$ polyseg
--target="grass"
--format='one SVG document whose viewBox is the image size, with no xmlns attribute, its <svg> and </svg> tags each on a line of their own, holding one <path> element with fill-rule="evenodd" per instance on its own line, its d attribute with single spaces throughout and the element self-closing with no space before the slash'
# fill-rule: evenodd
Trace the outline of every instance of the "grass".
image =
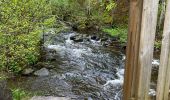
<svg viewBox="0 0 170 100">
<path fill-rule="evenodd" d="M 105 32 L 113 37 L 115 37 L 119 39 L 117 40 L 121 43 L 126 43 L 127 42 L 127 38 L 128 28 L 126 27 L 117 27 L 113 28 L 103 28 L 103 32 Z"/>
<path fill-rule="evenodd" d="M 113 37 L 116 37 L 121 44 L 123 44 L 127 42 L 127 37 L 128 29 L 125 25 L 124 27 L 120 26 L 121 27 L 109 28 L 103 28 L 103 32 L 107 33 L 108 34 Z M 161 42 L 162 41 L 159 40 L 155 41 L 154 46 L 154 47 L 156 50 L 160 50 L 161 48 Z"/>
<path fill-rule="evenodd" d="M 21 89 L 12 89 L 13 99 L 14 100 L 27 100 L 29 99 L 25 99 L 28 98 L 30 94 Z"/>
<path fill-rule="evenodd" d="M 41 96 L 45 94 L 38 92 L 33 92 L 32 90 L 32 92 L 19 88 L 12 88 L 11 91 L 12 89 L 13 100 L 29 100 L 34 96 Z"/>
</svg>

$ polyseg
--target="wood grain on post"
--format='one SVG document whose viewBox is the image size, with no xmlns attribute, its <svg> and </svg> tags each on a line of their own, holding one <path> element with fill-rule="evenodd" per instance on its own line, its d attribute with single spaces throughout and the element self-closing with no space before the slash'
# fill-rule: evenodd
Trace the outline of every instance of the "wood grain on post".
<svg viewBox="0 0 170 100">
<path fill-rule="evenodd" d="M 136 83 L 135 76 L 137 74 L 136 71 L 138 59 L 139 45 L 140 33 L 141 27 L 141 23 L 142 7 L 143 1 L 141 0 L 130 0 L 130 4 L 129 21 L 129 25 L 128 38 L 128 42 L 126 54 L 126 63 L 125 70 L 124 91 L 123 90 L 124 95 L 123 100 L 134 100 L 135 94 L 135 87 Z"/>
<path fill-rule="evenodd" d="M 169 91 L 170 79 L 170 0 L 168 0 L 166 11 L 165 18 L 164 26 L 163 37 L 161 51 L 160 64 L 158 77 L 157 90 L 157 95 L 156 99 L 159 100 L 168 100 Z"/>
<path fill-rule="evenodd" d="M 129 25 L 128 42 L 126 56 L 127 56 L 126 63 L 125 73 L 124 90 L 124 100 L 148 100 L 148 96 L 149 88 L 151 73 L 152 61 L 153 55 L 154 41 L 156 29 L 157 20 L 158 4 L 158 0 L 130 0 L 130 12 Z"/>
</svg>

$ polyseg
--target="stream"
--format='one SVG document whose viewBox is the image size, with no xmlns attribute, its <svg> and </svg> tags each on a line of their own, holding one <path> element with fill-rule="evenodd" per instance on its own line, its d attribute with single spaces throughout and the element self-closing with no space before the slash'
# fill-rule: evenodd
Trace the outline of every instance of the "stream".
<svg viewBox="0 0 170 100">
<path fill-rule="evenodd" d="M 44 62 L 48 64 L 49 75 L 40 77 L 34 76 L 29 76 L 10 79 L 8 81 L 9 85 L 22 88 L 28 91 L 32 91 L 40 93 L 46 96 L 51 96 L 68 97 L 74 100 L 122 100 L 122 90 L 124 70 L 124 65 L 125 55 L 121 52 L 112 47 L 106 46 L 114 39 L 109 38 L 105 38 L 95 35 L 80 34 L 75 32 L 65 32 L 58 34 L 54 34 L 56 33 L 52 31 L 45 35 L 44 40 L 44 49 L 45 53 Z M 150 93 L 155 94 L 154 89 Z M 158 61 L 152 63 L 159 64 Z"/>
</svg>

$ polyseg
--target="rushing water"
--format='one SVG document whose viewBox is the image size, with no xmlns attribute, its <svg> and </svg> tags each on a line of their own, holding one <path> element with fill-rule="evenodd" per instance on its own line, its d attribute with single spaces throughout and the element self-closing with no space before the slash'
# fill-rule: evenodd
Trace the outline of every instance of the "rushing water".
<svg viewBox="0 0 170 100">
<path fill-rule="evenodd" d="M 62 33 L 52 38 L 53 43 L 47 43 L 45 47 L 49 50 L 56 50 L 55 54 L 57 57 L 57 59 L 62 59 L 59 61 L 61 61 L 59 66 L 61 70 L 61 76 L 63 76 L 63 78 L 62 79 L 67 81 L 72 88 L 71 92 L 76 95 L 83 97 L 91 98 L 96 99 L 101 99 L 119 100 L 122 91 L 121 87 L 123 83 L 123 75 L 124 71 L 123 66 L 123 54 L 115 52 L 114 51 L 103 46 L 102 47 L 102 43 L 99 38 L 99 40 L 95 40 L 91 39 L 91 36 L 85 36 L 84 38 L 82 34 L 83 41 L 79 42 L 75 42 L 69 39 L 77 35 L 77 33 Z M 52 54 L 48 53 L 48 55 L 53 55 L 54 57 L 54 53 Z"/>
<path fill-rule="evenodd" d="M 114 48 L 110 48 L 102 45 L 108 40 L 103 42 L 101 39 L 92 39 L 92 36 L 89 36 L 72 32 L 68 33 L 62 33 L 55 35 L 46 35 L 44 44 L 46 53 L 45 62 L 48 62 L 49 66 L 54 66 L 51 68 L 49 68 L 50 72 L 50 75 L 45 77 L 32 77 L 20 78 L 16 84 L 19 86 L 31 91 L 37 91 L 42 93 L 45 95 L 63 96 L 70 97 L 76 100 L 121 100 L 122 94 L 122 90 L 124 70 L 124 65 L 125 55 L 120 52 L 115 51 Z M 78 42 L 70 39 L 78 34 L 82 40 Z M 156 93 L 152 89 L 151 93 L 152 92 Z M 153 62 L 156 63 L 158 62 Z"/>
</svg>

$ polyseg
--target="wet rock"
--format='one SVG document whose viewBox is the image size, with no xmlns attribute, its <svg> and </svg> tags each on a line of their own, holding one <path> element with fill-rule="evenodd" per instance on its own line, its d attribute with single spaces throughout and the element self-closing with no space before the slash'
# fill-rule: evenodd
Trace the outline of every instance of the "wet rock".
<svg viewBox="0 0 170 100">
<path fill-rule="evenodd" d="M 78 24 L 74 23 L 72 26 L 73 31 L 77 31 L 78 29 Z"/>
<path fill-rule="evenodd" d="M 78 42 L 83 42 L 83 39 L 79 38 L 77 38 L 73 41 Z"/>
<path fill-rule="evenodd" d="M 100 39 L 98 36 L 94 35 L 90 37 L 92 38 L 90 39 L 97 41 L 101 40 Z"/>
<path fill-rule="evenodd" d="M 49 70 L 45 68 L 43 68 L 39 70 L 35 72 L 34 71 L 34 75 L 39 76 L 48 76 L 49 74 Z"/>
<path fill-rule="evenodd" d="M 111 41 L 118 41 L 120 39 L 117 37 L 113 37 L 112 36 Z"/>
<path fill-rule="evenodd" d="M 79 35 L 75 35 L 75 36 L 70 37 L 70 40 L 73 40 L 75 42 L 83 42 L 83 37 Z"/>
<path fill-rule="evenodd" d="M 126 50 L 127 46 L 125 45 L 123 45 L 122 49 L 125 50 Z"/>
<path fill-rule="evenodd" d="M 85 42 L 89 42 L 91 40 L 89 38 L 85 38 L 84 41 Z"/>
<path fill-rule="evenodd" d="M 109 39 L 106 37 L 102 37 L 104 38 L 101 38 L 102 43 L 103 41 L 107 41 Z"/>
<path fill-rule="evenodd" d="M 89 83 L 89 84 L 94 85 L 92 84 L 97 84 L 96 80 L 94 78 L 90 77 L 85 77 L 85 79 L 83 79 Z"/>
<path fill-rule="evenodd" d="M 35 66 L 37 68 L 46 68 L 48 66 L 46 64 L 42 62 L 38 62 Z"/>
<path fill-rule="evenodd" d="M 88 100 L 94 100 L 90 97 L 88 97 Z"/>
<path fill-rule="evenodd" d="M 11 90 L 8 89 L 6 85 L 6 82 L 4 81 L 0 81 L 0 100 L 14 100 L 12 98 L 12 94 Z"/>
<path fill-rule="evenodd" d="M 32 100 L 72 100 L 70 98 L 64 97 L 59 97 L 47 96 L 49 97 L 41 96 L 35 96 L 30 99 Z"/>
<path fill-rule="evenodd" d="M 39 62 L 34 66 L 39 69 L 42 68 L 46 68 L 51 69 L 55 67 L 55 66 L 48 63 L 43 62 Z M 50 59 L 50 61 L 51 61 L 51 60 Z"/>
<path fill-rule="evenodd" d="M 51 76 L 53 77 L 48 76 L 50 77 L 37 77 L 33 84 L 31 86 L 32 91 L 41 91 L 42 94 L 46 95 L 50 96 L 48 95 L 53 95 L 63 97 L 69 96 L 70 97 L 69 95 L 72 95 L 71 90 L 72 90 L 72 86 L 64 80 L 62 79 L 56 78 L 58 77 L 55 77 Z"/>
<path fill-rule="evenodd" d="M 106 47 L 110 45 L 110 42 L 107 41 L 101 44 L 105 47 Z"/>
<path fill-rule="evenodd" d="M 22 74 L 24 75 L 28 75 L 32 74 L 34 70 L 31 68 L 27 68 L 23 70 Z"/>
<path fill-rule="evenodd" d="M 75 40 L 75 36 L 71 36 L 70 39 L 71 40 Z"/>
<path fill-rule="evenodd" d="M 88 34 L 83 34 L 82 36 L 83 38 L 87 38 L 88 36 Z"/>
<path fill-rule="evenodd" d="M 44 57 L 45 56 L 44 58 L 47 60 L 54 61 L 56 60 L 56 52 L 55 48 L 49 47 L 47 48 L 46 48 Z M 41 65 L 43 66 L 43 64 L 38 64 Z M 41 61 L 41 63 L 42 63 L 42 62 Z M 42 67 L 41 66 L 41 68 L 42 68 Z"/>
</svg>

